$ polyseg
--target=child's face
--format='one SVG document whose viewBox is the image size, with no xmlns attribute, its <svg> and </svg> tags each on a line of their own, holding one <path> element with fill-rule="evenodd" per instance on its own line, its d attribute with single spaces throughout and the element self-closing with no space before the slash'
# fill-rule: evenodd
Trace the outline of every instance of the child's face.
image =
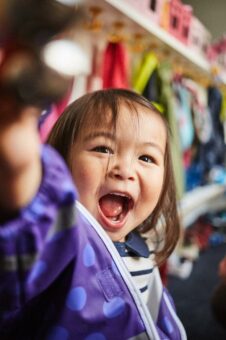
<svg viewBox="0 0 226 340">
<path fill-rule="evenodd" d="M 108 124 L 86 134 L 82 139 L 81 143 L 77 143 L 72 147 L 70 156 L 71 160 L 72 174 L 77 186 L 81 202 L 92 214 L 102 226 L 113 241 L 124 241 L 127 234 L 139 225 L 151 214 L 157 203 L 160 196 L 163 183 L 164 173 L 164 159 L 166 143 L 166 131 L 165 126 L 161 118 L 155 113 L 141 106 L 137 107 L 139 120 L 138 121 L 135 114 L 131 114 L 130 110 L 127 106 L 122 104 L 120 108 L 120 113 L 116 127 L 116 138 Z"/>
</svg>

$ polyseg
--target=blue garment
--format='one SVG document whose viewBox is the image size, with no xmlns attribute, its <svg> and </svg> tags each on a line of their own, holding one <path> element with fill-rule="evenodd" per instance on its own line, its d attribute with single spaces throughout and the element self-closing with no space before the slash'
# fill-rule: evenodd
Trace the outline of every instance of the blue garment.
<svg viewBox="0 0 226 340">
<path fill-rule="evenodd" d="M 128 252 L 129 252 L 129 256 L 136 256 L 148 258 L 150 254 L 147 244 L 146 244 L 144 239 L 142 238 L 138 232 L 133 231 L 128 235 L 125 242 L 114 242 L 114 244 L 119 253 L 121 257 L 128 256 Z"/>
<path fill-rule="evenodd" d="M 209 141 L 205 144 L 201 144 L 199 148 L 198 158 L 198 162 L 201 162 L 204 170 L 203 176 L 204 178 L 204 185 L 206 182 L 206 176 L 211 169 L 215 166 L 224 166 L 225 158 L 225 152 L 226 150 L 224 140 L 223 124 L 220 120 L 220 115 L 222 103 L 222 93 L 218 88 L 214 87 L 208 87 L 208 106 L 210 111 L 212 126 L 212 133 Z"/>
<path fill-rule="evenodd" d="M 23 209 L 17 218 L 0 226 L 0 340 L 7 340 L 36 340 L 70 340 L 157 339 L 186 339 L 183 328 L 174 311 L 173 306 L 167 292 L 162 287 L 157 268 L 153 273 L 152 283 L 153 287 L 149 305 L 144 305 L 139 292 L 134 285 L 128 271 L 122 261 L 113 243 L 100 225 L 80 203 L 75 201 L 77 196 L 69 173 L 60 157 L 50 147 L 44 146 L 42 155 L 43 167 L 43 180 L 38 193 L 29 206 Z"/>
</svg>

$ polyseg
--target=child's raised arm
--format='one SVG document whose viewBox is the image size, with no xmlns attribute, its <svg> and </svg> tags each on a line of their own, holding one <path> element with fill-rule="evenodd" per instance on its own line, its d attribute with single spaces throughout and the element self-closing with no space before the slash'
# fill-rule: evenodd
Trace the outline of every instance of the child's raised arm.
<svg viewBox="0 0 226 340">
<path fill-rule="evenodd" d="M 43 48 L 51 39 L 60 34 L 77 18 L 74 4 L 64 4 L 60 1 L 49 0 L 40 2 L 35 0 L 22 2 L 18 0 L 12 1 L 2 0 L 0 11 L 0 220 L 4 220 L 29 202 L 37 191 L 41 181 L 41 174 L 40 145 L 37 127 L 38 119 L 41 109 L 60 99 L 67 90 L 70 81 L 48 67 L 43 60 L 42 55 Z"/>
<path fill-rule="evenodd" d="M 40 144 L 37 127 L 37 120 L 41 110 L 32 106 L 23 106 L 14 98 L 10 96 L 0 96 L 0 215 L 3 220 L 19 209 L 27 204 L 33 197 L 38 189 L 41 179 Z"/>
</svg>

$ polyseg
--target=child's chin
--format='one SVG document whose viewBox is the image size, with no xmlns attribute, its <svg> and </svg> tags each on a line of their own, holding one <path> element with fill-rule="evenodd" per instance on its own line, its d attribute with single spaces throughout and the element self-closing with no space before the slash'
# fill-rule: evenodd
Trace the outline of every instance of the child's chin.
<svg viewBox="0 0 226 340">
<path fill-rule="evenodd" d="M 123 233 L 118 232 L 114 231 L 115 232 L 107 230 L 104 228 L 103 228 L 108 235 L 109 237 L 112 241 L 113 242 L 125 242 L 125 235 L 124 237 Z"/>
</svg>

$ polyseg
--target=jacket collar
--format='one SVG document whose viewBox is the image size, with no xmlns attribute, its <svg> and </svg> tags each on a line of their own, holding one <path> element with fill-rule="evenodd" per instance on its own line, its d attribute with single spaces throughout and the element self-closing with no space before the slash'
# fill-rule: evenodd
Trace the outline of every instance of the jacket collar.
<svg viewBox="0 0 226 340">
<path fill-rule="evenodd" d="M 131 256 L 135 256 L 148 258 L 149 256 L 149 250 L 147 245 L 145 241 L 140 235 L 138 232 L 131 232 L 127 237 L 126 241 L 124 242 L 114 242 L 114 244 L 118 251 L 121 257 Z"/>
</svg>

